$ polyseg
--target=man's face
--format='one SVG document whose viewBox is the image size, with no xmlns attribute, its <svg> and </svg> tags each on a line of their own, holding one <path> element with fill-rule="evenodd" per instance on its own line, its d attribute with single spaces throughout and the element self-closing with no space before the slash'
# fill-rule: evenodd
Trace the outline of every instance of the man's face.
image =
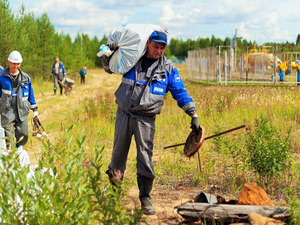
<svg viewBox="0 0 300 225">
<path fill-rule="evenodd" d="M 13 75 L 17 73 L 18 73 L 19 69 L 20 69 L 21 63 L 13 63 L 9 61 L 8 62 L 9 66 L 10 74 L 14 74 Z"/>
<path fill-rule="evenodd" d="M 56 57 L 55 60 L 57 62 L 59 62 L 59 57 Z"/>
<path fill-rule="evenodd" d="M 147 48 L 146 57 L 153 59 L 157 59 L 161 57 L 164 53 L 166 48 L 166 44 L 158 42 L 148 40 L 147 43 Z"/>
</svg>

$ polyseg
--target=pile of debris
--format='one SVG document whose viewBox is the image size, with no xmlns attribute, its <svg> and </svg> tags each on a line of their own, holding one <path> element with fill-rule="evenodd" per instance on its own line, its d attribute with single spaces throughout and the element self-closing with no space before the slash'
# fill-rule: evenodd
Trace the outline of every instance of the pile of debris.
<svg viewBox="0 0 300 225">
<path fill-rule="evenodd" d="M 236 225 L 282 225 L 287 224 L 283 221 L 287 219 L 292 215 L 287 211 L 287 207 L 276 207 L 264 190 L 255 183 L 245 183 L 239 197 L 238 201 L 233 200 L 227 201 L 221 196 L 216 196 L 210 193 L 201 192 L 198 196 L 195 197 L 194 202 L 188 202 L 177 206 L 177 211 L 181 216 L 189 221 L 197 221 L 201 220 L 205 222 L 209 222 Z"/>
<path fill-rule="evenodd" d="M 60 84 L 64 89 L 64 94 L 67 96 L 69 96 L 71 93 L 75 85 L 75 84 L 74 80 L 73 80 L 69 78 L 65 78 L 63 81 L 59 81 L 58 79 L 58 81 Z"/>
</svg>

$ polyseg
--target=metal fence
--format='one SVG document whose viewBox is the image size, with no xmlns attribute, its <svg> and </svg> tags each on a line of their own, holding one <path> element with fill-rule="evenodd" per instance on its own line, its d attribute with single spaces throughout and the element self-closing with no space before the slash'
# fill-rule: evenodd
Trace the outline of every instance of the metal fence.
<svg viewBox="0 0 300 225">
<path fill-rule="evenodd" d="M 186 65 L 189 79 L 194 79 L 203 82 L 215 82 L 220 84 L 235 83 L 276 83 L 279 79 L 279 70 L 273 68 L 277 68 L 278 64 L 284 62 L 288 62 L 288 68 L 285 72 L 285 78 L 284 83 L 300 84 L 300 83 L 297 77 L 297 70 L 295 67 L 295 61 L 300 59 L 300 52 L 276 52 L 272 49 L 266 47 L 259 49 L 251 47 L 241 47 L 219 46 L 198 50 L 194 50 L 188 51 L 188 56 L 186 61 Z"/>
</svg>

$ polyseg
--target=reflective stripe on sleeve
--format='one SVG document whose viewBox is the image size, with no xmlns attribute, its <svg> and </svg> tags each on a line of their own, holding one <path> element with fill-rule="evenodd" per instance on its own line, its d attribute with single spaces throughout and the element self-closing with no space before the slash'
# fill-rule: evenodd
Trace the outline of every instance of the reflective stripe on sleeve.
<svg viewBox="0 0 300 225">
<path fill-rule="evenodd" d="M 6 94 L 11 95 L 12 91 L 8 90 L 2 89 L 2 93 Z"/>
<path fill-rule="evenodd" d="M 32 109 L 33 109 L 37 107 L 37 104 L 34 104 L 29 107 Z"/>
<path fill-rule="evenodd" d="M 128 79 L 123 77 L 122 79 L 122 83 L 124 83 L 130 85 L 134 85 L 134 80 Z"/>
</svg>

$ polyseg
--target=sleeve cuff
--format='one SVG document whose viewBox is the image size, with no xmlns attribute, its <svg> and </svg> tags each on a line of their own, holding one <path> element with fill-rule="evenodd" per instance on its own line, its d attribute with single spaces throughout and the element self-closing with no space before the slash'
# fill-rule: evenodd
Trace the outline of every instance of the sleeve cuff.
<svg viewBox="0 0 300 225">
<path fill-rule="evenodd" d="M 191 117 L 193 117 L 191 116 L 197 113 L 197 111 L 195 107 L 194 107 L 188 109 L 184 112 L 187 114 Z"/>
</svg>

